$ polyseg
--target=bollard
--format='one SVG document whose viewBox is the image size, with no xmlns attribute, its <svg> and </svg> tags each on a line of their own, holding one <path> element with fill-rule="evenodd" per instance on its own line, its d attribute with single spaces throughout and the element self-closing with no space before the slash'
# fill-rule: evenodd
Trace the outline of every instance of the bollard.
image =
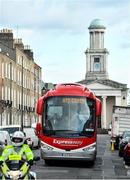
<svg viewBox="0 0 130 180">
<path fill-rule="evenodd" d="M 112 142 L 111 149 L 111 151 L 114 151 L 114 142 Z"/>
</svg>

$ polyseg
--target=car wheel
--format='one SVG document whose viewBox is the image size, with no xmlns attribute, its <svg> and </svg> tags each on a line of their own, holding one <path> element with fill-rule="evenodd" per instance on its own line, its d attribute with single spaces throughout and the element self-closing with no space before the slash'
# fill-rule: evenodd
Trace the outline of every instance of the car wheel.
<svg viewBox="0 0 130 180">
<path fill-rule="evenodd" d="M 125 160 L 125 165 L 128 165 L 129 163 L 129 162 Z"/>
<path fill-rule="evenodd" d="M 53 161 L 51 160 L 45 159 L 47 160 L 44 159 L 46 165 L 52 165 L 53 163 Z"/>
<path fill-rule="evenodd" d="M 123 157 L 123 152 L 119 150 L 119 156 L 122 157 Z"/>
<path fill-rule="evenodd" d="M 41 146 L 41 143 L 42 142 L 38 141 L 38 150 Z"/>
</svg>

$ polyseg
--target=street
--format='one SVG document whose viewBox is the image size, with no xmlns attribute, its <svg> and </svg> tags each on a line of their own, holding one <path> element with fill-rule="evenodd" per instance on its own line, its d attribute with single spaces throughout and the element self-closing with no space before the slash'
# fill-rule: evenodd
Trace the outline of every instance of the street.
<svg viewBox="0 0 130 180">
<path fill-rule="evenodd" d="M 97 151 L 97 157 L 94 166 L 92 166 L 86 162 L 70 161 L 62 162 L 64 161 L 59 162 L 55 162 L 53 165 L 49 166 L 45 165 L 44 161 L 42 160 L 38 161 L 32 168 L 37 174 L 37 178 L 40 179 L 130 179 L 130 167 L 124 165 L 123 160 L 123 158 L 118 157 L 118 151 L 115 151 L 111 152 L 110 141 L 110 136 L 108 135 L 98 135 L 98 139 L 97 142 L 98 146 Z M 39 150 L 34 150 L 35 155 L 39 155 Z"/>
</svg>

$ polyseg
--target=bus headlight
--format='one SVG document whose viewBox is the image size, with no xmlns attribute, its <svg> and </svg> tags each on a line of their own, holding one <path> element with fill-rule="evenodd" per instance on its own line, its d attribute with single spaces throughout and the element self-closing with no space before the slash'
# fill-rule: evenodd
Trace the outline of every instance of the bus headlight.
<svg viewBox="0 0 130 180">
<path fill-rule="evenodd" d="M 95 151 L 96 150 L 96 146 L 94 145 L 91 146 L 83 149 L 83 151 L 90 151 L 88 152 Z"/>
<path fill-rule="evenodd" d="M 47 150 L 51 150 L 50 151 L 54 149 L 50 146 L 46 144 L 42 143 L 41 144 L 41 149 Z"/>
</svg>

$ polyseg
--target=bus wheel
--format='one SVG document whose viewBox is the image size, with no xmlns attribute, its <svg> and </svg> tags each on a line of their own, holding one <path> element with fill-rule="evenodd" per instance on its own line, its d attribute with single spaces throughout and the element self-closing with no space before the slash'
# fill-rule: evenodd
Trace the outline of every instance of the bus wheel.
<svg viewBox="0 0 130 180">
<path fill-rule="evenodd" d="M 95 162 L 95 160 L 91 160 L 93 161 L 89 161 L 89 165 L 92 166 L 94 166 Z"/>
<path fill-rule="evenodd" d="M 44 159 L 46 165 L 52 165 L 52 160 Z"/>
</svg>

